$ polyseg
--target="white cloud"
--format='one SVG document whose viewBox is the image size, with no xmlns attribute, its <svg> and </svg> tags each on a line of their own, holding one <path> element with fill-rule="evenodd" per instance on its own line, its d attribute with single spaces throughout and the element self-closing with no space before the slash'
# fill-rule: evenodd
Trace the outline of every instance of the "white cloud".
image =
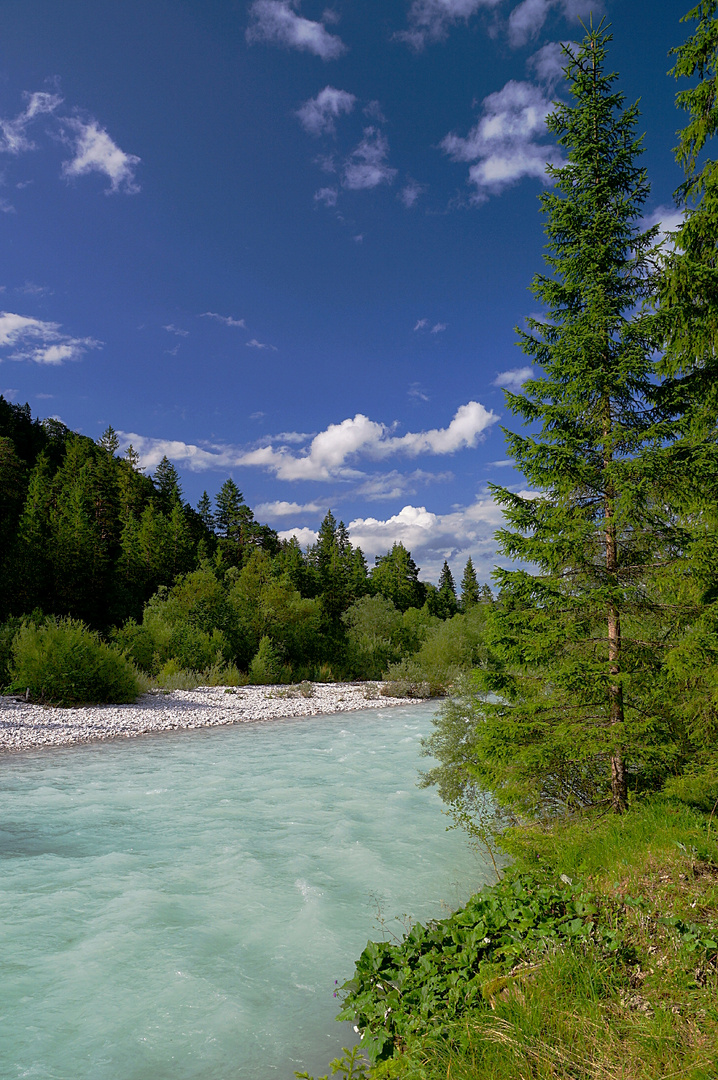
<svg viewBox="0 0 718 1080">
<path fill-rule="evenodd" d="M 547 43 L 530 57 L 527 61 L 526 68 L 534 74 L 539 83 L 545 86 L 550 93 L 565 76 L 564 69 L 568 63 L 568 58 L 565 51 L 565 47 L 571 47 L 573 43 L 568 41 L 564 42 L 557 41 Z"/>
<path fill-rule="evenodd" d="M 322 23 L 307 19 L 299 15 L 295 9 L 298 5 L 298 0 L 254 0 L 250 8 L 250 24 L 246 31 L 246 39 L 249 44 L 260 42 L 311 52 L 325 60 L 335 59 L 346 52 L 346 47 L 339 37 L 328 32 Z"/>
<path fill-rule="evenodd" d="M 62 119 L 65 139 L 72 147 L 75 156 L 62 164 L 62 174 L 66 177 L 77 177 L 93 172 L 98 172 L 107 176 L 110 182 L 107 194 L 123 191 L 127 194 L 137 193 L 140 189 L 135 179 L 135 170 L 141 159 L 135 155 L 127 154 L 119 148 L 106 131 L 93 119 L 86 121 L 74 117 Z"/>
<path fill-rule="evenodd" d="M 414 382 L 410 386 L 407 392 L 410 398 L 416 401 L 428 402 L 430 399 L 424 388 L 418 382 Z"/>
<path fill-rule="evenodd" d="M 441 455 L 476 446 L 486 430 L 499 418 L 476 401 L 460 406 L 448 427 L 396 436 L 383 424 L 371 420 L 362 414 L 331 425 L 314 437 L 305 452 L 300 455 L 292 454 L 286 446 L 265 446 L 244 455 L 241 464 L 263 467 L 272 472 L 280 479 L 290 481 L 301 480 L 360 479 L 362 474 L 346 463 L 359 455 L 375 461 L 395 455 L 414 457 L 424 454 Z"/>
<path fill-rule="evenodd" d="M 255 515 L 260 518 L 272 518 L 285 517 L 300 514 L 316 514 L 326 510 L 324 506 L 314 502 L 304 504 L 283 500 L 276 501 L 259 504 L 255 509 Z"/>
<path fill-rule="evenodd" d="M 397 33 L 394 37 L 405 42 L 417 51 L 421 51 L 429 42 L 445 39 L 451 26 L 462 20 L 466 22 L 482 8 L 494 8 L 502 0 L 413 0 L 409 10 L 407 30 Z"/>
<path fill-rule="evenodd" d="M 14 350 L 8 357 L 12 360 L 26 360 L 41 364 L 58 365 L 67 360 L 79 360 L 87 350 L 101 347 L 103 342 L 90 338 L 75 338 L 61 332 L 60 324 L 23 316 L 8 312 L 0 312 L 0 349 L 10 348 Z"/>
<path fill-rule="evenodd" d="M 530 366 L 526 366 L 520 368 L 512 369 L 499 373 L 494 380 L 492 385 L 508 389 L 514 391 L 518 391 L 522 387 L 524 383 L 535 378 L 535 374 L 534 369 Z"/>
<path fill-rule="evenodd" d="M 173 324 L 163 325 L 164 330 L 175 335 L 184 337 L 189 336 L 189 331 L 177 327 Z"/>
<path fill-rule="evenodd" d="M 64 100 L 58 95 L 44 92 L 27 93 L 23 95 L 27 103 L 25 108 L 18 116 L 11 120 L 4 120 L 0 118 L 0 151 L 14 155 L 35 149 L 35 145 L 27 134 L 27 128 L 37 117 L 54 113 Z"/>
<path fill-rule="evenodd" d="M 548 91 L 532 83 L 511 80 L 500 90 L 486 97 L 482 104 L 483 115 L 465 138 L 452 133 L 442 139 L 441 148 L 456 162 L 471 162 L 468 179 L 476 186 L 475 201 L 482 202 L 491 194 L 497 194 L 524 177 L 535 177 L 547 184 L 546 163 L 561 164 L 561 157 L 557 147 L 536 141 L 546 134 L 546 117 L 553 107 Z"/>
<path fill-rule="evenodd" d="M 551 10 L 559 10 L 564 17 L 572 21 L 583 20 L 591 14 L 598 15 L 605 9 L 602 0 L 523 0 L 511 13 L 508 24 L 509 39 L 511 44 L 516 47 L 523 46 L 540 32 Z"/>
<path fill-rule="evenodd" d="M 205 312 L 198 317 L 207 317 L 218 321 L 229 327 L 237 327 L 246 329 L 245 320 L 243 319 L 236 319 L 231 316 L 226 316 L 213 312 Z"/>
<path fill-rule="evenodd" d="M 264 343 L 262 343 L 255 338 L 254 338 L 247 342 L 246 341 L 246 346 L 262 350 L 267 350 L 278 351 L 276 346 Z"/>
<path fill-rule="evenodd" d="M 406 209 L 411 209 L 415 206 L 425 189 L 424 186 L 410 179 L 399 193 L 398 197 Z"/>
<path fill-rule="evenodd" d="M 394 429 L 360 414 L 328 427 L 312 437 L 310 442 L 299 453 L 289 448 L 291 444 L 306 443 L 310 437 L 299 433 L 285 433 L 279 437 L 265 439 L 263 445 L 251 450 L 233 446 L 208 444 L 204 447 L 175 440 L 156 439 L 133 433 L 124 434 L 125 444 L 132 443 L 140 454 L 143 468 L 154 468 L 164 455 L 193 471 L 224 470 L 242 466 L 264 468 L 281 480 L 292 481 L 366 480 L 366 475 L 350 463 L 361 457 L 377 462 L 395 455 L 416 457 L 422 454 L 443 455 L 476 446 L 485 433 L 499 418 L 476 401 L 460 406 L 448 427 L 396 436 L 391 433 Z"/>
<path fill-rule="evenodd" d="M 424 318 L 420 318 L 416 323 L 414 327 L 414 332 L 424 329 L 428 326 L 428 319 Z"/>
<path fill-rule="evenodd" d="M 438 322 L 432 327 L 430 332 L 433 334 L 443 333 L 447 328 L 447 324 Z"/>
<path fill-rule="evenodd" d="M 340 90 L 327 85 L 317 96 L 306 101 L 296 113 L 303 128 L 309 133 L 316 136 L 335 133 L 335 121 L 343 114 L 350 114 L 356 102 L 356 96 L 346 91 Z"/>
<path fill-rule="evenodd" d="M 315 203 L 322 203 L 328 207 L 333 207 L 336 205 L 338 198 L 338 193 L 337 189 L 330 187 L 323 187 L 313 194 Z"/>
<path fill-rule="evenodd" d="M 391 184 L 397 174 L 397 170 L 388 166 L 385 160 L 389 149 L 387 140 L 380 130 L 373 126 L 364 129 L 364 137 L 345 163 L 343 180 L 344 186 L 352 190 L 371 189 L 383 183 Z"/>
</svg>

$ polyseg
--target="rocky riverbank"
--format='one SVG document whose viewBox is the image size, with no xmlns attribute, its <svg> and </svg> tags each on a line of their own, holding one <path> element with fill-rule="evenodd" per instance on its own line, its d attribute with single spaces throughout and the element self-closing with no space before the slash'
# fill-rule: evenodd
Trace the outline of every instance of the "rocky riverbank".
<svg viewBox="0 0 718 1080">
<path fill-rule="evenodd" d="M 203 687 L 192 690 L 161 691 L 143 695 L 135 704 L 66 708 L 48 707 L 8 697 L 0 697 L 0 752 L 69 745 L 100 739 L 133 737 L 148 733 L 250 722 L 265 721 L 409 704 L 417 699 L 380 697 L 378 683 L 357 684 L 304 684 L 300 687 L 274 686 L 252 686 L 237 688 Z"/>
</svg>

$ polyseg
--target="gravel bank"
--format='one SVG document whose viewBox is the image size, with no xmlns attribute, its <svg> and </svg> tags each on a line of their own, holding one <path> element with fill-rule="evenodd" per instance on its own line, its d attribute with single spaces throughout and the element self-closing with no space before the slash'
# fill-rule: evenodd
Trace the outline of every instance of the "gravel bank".
<svg viewBox="0 0 718 1080">
<path fill-rule="evenodd" d="M 311 696 L 302 696 L 298 689 L 284 686 L 256 686 L 237 688 L 207 687 L 186 691 L 160 692 L 144 695 L 133 705 L 95 706 L 76 708 L 56 708 L 27 703 L 10 697 L 0 697 L 0 753 L 50 746 L 61 746 L 101 739 L 136 736 L 147 733 L 270 720 L 416 703 L 416 699 L 379 697 L 376 684 L 314 684 Z"/>
</svg>

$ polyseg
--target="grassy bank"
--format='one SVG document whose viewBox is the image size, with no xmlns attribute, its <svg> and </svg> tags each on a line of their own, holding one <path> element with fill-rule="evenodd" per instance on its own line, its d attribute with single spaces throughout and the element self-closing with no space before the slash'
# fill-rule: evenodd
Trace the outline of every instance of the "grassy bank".
<svg viewBox="0 0 718 1080">
<path fill-rule="evenodd" d="M 483 890 L 450 918 L 412 930 L 402 943 L 370 943 L 357 964 L 355 978 L 345 986 L 344 1019 L 352 1019 L 364 1032 L 362 1048 L 373 1064 L 334 1063 L 338 1075 L 373 1078 L 485 1080 L 652 1080 L 671 1077 L 712 1080 L 718 1075 L 718 825 L 715 816 L 663 797 L 635 807 L 624 817 L 596 817 L 509 831 L 504 841 L 515 862 L 499 884 Z"/>
</svg>

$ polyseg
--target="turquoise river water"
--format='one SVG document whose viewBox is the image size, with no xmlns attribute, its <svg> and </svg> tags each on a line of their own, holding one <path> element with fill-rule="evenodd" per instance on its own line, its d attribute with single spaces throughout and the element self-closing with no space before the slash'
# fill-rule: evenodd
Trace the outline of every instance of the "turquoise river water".
<svg viewBox="0 0 718 1080">
<path fill-rule="evenodd" d="M 485 868 L 458 831 L 450 831 L 436 793 L 416 787 L 421 737 L 431 730 L 432 705 L 413 706 L 182 732 L 4 756 L 0 761 L 0 1076 L 7 1080 L 291 1080 L 294 1069 L 326 1072 L 330 1058 L 357 1039 L 350 1025 L 336 1023 L 335 983 L 347 979 L 366 941 L 398 928 L 390 918 L 405 914 L 418 921 L 447 913 L 489 878 Z"/>
</svg>

